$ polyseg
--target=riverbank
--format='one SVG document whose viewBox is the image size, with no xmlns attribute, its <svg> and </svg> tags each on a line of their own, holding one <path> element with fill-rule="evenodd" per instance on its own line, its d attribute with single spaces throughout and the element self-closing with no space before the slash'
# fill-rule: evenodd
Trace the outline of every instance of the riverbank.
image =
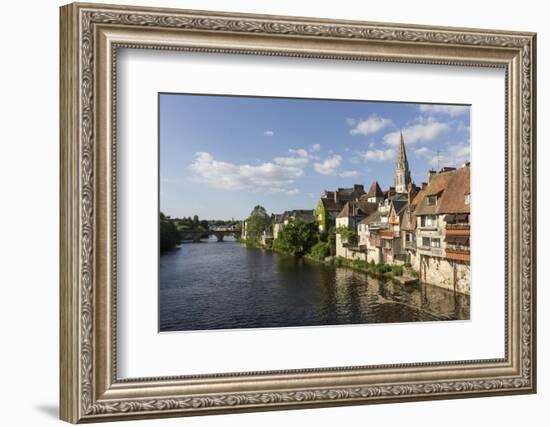
<svg viewBox="0 0 550 427">
<path fill-rule="evenodd" d="M 420 282 L 418 272 L 414 270 L 409 266 L 402 266 L 370 262 L 358 259 L 352 260 L 342 257 L 337 257 L 331 256 L 321 257 L 317 254 L 307 253 L 298 257 L 316 263 L 354 270 L 368 275 L 374 278 L 391 280 L 406 286 L 416 283 L 425 284 L 443 289 L 448 289 L 448 287 L 443 286 L 433 283 Z M 258 241 L 254 242 L 247 242 L 243 240 L 241 242 L 244 246 L 269 251 L 283 255 L 293 257 L 297 256 L 275 249 L 277 248 L 267 246 Z M 460 295 L 469 296 L 469 294 L 461 292 L 458 290 L 452 290 Z"/>
<path fill-rule="evenodd" d="M 319 263 L 336 267 L 347 268 L 365 273 L 376 278 L 384 278 L 394 280 L 398 277 L 403 277 L 404 270 L 402 266 L 394 266 L 382 263 L 377 264 L 373 262 L 368 262 L 361 260 L 350 260 L 342 257 L 324 256 L 319 256 L 313 249 L 312 253 L 307 253 L 300 256 L 289 254 L 276 248 L 267 246 L 258 241 L 250 240 L 241 240 L 242 245 L 248 247 L 265 250 L 285 255 L 304 259 L 312 262 Z M 414 275 L 410 278 L 418 279 Z"/>
</svg>

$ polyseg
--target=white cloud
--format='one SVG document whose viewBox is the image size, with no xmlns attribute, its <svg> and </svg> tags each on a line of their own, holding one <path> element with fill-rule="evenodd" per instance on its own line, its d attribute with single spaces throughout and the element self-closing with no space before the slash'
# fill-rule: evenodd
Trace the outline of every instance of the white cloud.
<svg viewBox="0 0 550 427">
<path fill-rule="evenodd" d="M 448 150 L 450 154 L 454 155 L 454 156 L 462 158 L 467 157 L 469 158 L 470 154 L 470 145 L 468 144 L 464 144 L 462 145 L 458 145 L 450 146 Z"/>
<path fill-rule="evenodd" d="M 196 152 L 194 158 L 194 162 L 189 166 L 191 170 L 195 175 L 196 180 L 215 188 L 219 188 L 227 190 L 240 190 L 244 189 L 254 191 L 281 191 L 281 187 L 288 185 L 293 183 L 295 179 L 303 175 L 303 170 L 297 167 L 280 165 L 272 163 L 262 163 L 258 165 L 253 165 L 243 164 L 241 165 L 215 160 L 211 154 L 204 152 Z"/>
<path fill-rule="evenodd" d="M 288 149 L 290 156 L 284 157 L 277 157 L 273 159 L 273 162 L 279 165 L 288 166 L 305 166 L 309 161 L 309 156 L 306 150 L 302 149 Z"/>
<path fill-rule="evenodd" d="M 274 131 L 270 130 L 267 130 L 263 132 L 264 136 L 268 136 L 270 137 L 274 136 Z"/>
<path fill-rule="evenodd" d="M 431 141 L 440 137 L 450 130 L 450 124 L 432 119 L 428 119 L 420 123 L 418 123 L 403 129 L 403 135 L 406 144 L 413 144 L 419 141 Z M 383 137 L 384 141 L 387 145 L 396 146 L 400 144 L 400 131 L 396 131 L 387 134 Z"/>
<path fill-rule="evenodd" d="M 367 135 L 379 132 L 379 131 L 392 124 L 392 120 L 378 116 L 374 114 L 365 120 L 361 120 L 355 123 L 355 127 L 348 132 L 352 135 Z"/>
<path fill-rule="evenodd" d="M 436 168 L 446 166 L 457 167 L 462 166 L 465 162 L 470 160 L 470 145 L 466 143 L 466 144 L 449 145 L 446 150 L 438 152 L 423 146 L 415 151 L 415 155 L 418 157 L 423 157 L 428 159 L 430 166 Z"/>
<path fill-rule="evenodd" d="M 299 193 L 301 191 L 298 189 L 291 189 L 293 190 L 289 190 L 285 193 L 288 195 L 295 195 Z"/>
<path fill-rule="evenodd" d="M 395 150 L 391 148 L 384 150 L 369 150 L 365 152 L 358 154 L 366 161 L 382 161 L 393 160 L 395 157 Z"/>
<path fill-rule="evenodd" d="M 359 172 L 354 170 L 350 170 L 346 171 L 342 171 L 344 172 L 340 173 L 340 177 L 351 177 L 358 176 L 359 174 Z"/>
<path fill-rule="evenodd" d="M 422 147 L 415 150 L 415 155 L 418 157 L 424 157 L 428 158 L 436 154 L 435 153 L 433 150 L 432 150 L 426 147 Z"/>
<path fill-rule="evenodd" d="M 441 114 L 448 115 L 454 117 L 461 115 L 469 111 L 470 106 L 452 105 L 448 105 L 426 104 L 422 104 L 419 106 L 419 110 L 424 113 L 435 114 Z"/>
<path fill-rule="evenodd" d="M 336 154 L 320 163 L 318 162 L 313 165 L 315 170 L 319 173 L 325 175 L 337 175 L 337 170 L 340 166 L 342 161 L 342 157 Z"/>
<path fill-rule="evenodd" d="M 319 151 L 321 147 L 321 145 L 319 144 L 315 144 L 311 146 L 311 151 Z"/>
<path fill-rule="evenodd" d="M 430 166 L 435 168 L 439 167 L 440 168 L 445 166 L 456 167 L 462 166 L 466 162 L 470 160 L 470 145 L 466 143 L 464 144 L 460 144 L 448 146 L 446 150 L 438 152 L 434 150 L 424 147 L 415 150 L 416 157 L 423 157 L 428 159 Z"/>
</svg>

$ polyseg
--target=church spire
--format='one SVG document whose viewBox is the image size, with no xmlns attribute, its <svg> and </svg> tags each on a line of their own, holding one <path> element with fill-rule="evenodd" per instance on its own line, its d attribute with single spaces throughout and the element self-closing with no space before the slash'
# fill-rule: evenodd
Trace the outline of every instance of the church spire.
<svg viewBox="0 0 550 427">
<path fill-rule="evenodd" d="M 400 135 L 400 140 L 399 149 L 397 155 L 396 167 L 395 176 L 395 187 L 397 193 L 407 193 L 407 188 L 411 180 L 409 167 L 406 152 L 403 134 L 402 129 Z"/>
<path fill-rule="evenodd" d="M 397 162 L 397 168 L 408 169 L 408 162 L 406 152 L 402 130 L 401 129 L 400 136 L 400 142 L 398 155 Z"/>
</svg>

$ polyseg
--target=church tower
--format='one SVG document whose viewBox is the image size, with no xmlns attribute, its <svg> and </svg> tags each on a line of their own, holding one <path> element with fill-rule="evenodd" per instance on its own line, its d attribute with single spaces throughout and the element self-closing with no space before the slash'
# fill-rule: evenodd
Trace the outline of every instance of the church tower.
<svg viewBox="0 0 550 427">
<path fill-rule="evenodd" d="M 395 175 L 395 187 L 396 193 L 407 193 L 409 184 L 411 180 L 410 172 L 406 153 L 403 135 L 401 130 L 400 139 L 400 143 L 397 156 Z"/>
</svg>

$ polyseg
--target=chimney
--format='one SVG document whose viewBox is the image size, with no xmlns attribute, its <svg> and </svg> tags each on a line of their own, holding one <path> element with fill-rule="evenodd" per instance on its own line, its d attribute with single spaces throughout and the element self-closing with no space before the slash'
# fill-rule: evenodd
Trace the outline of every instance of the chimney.
<svg viewBox="0 0 550 427">
<path fill-rule="evenodd" d="M 421 189 L 424 190 L 426 189 L 428 184 L 426 183 L 428 182 L 422 182 L 421 185 Z"/>
<path fill-rule="evenodd" d="M 354 189 L 356 192 L 360 192 L 364 193 L 364 186 L 359 184 L 354 184 Z"/>
<path fill-rule="evenodd" d="M 436 173 L 437 172 L 433 169 L 430 169 L 428 173 L 428 182 L 430 182 L 432 178 Z"/>
</svg>

